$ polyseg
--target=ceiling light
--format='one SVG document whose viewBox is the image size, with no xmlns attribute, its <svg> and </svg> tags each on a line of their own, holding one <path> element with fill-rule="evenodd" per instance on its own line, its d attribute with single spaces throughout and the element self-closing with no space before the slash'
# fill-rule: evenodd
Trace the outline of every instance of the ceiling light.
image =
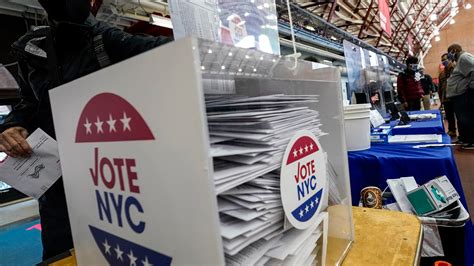
<svg viewBox="0 0 474 266">
<path fill-rule="evenodd" d="M 472 7 L 473 6 L 469 3 L 468 2 L 465 6 L 465 9 L 471 9 Z"/>
<path fill-rule="evenodd" d="M 254 67 L 253 72 L 257 72 L 257 69 L 255 68 Z"/>
<path fill-rule="evenodd" d="M 440 41 L 440 37 L 438 36 L 436 36 L 435 39 L 436 42 L 439 42 Z"/>
<path fill-rule="evenodd" d="M 437 15 L 436 14 L 432 14 L 430 17 L 431 22 L 432 21 L 436 21 L 437 19 Z"/>
<path fill-rule="evenodd" d="M 150 17 L 150 23 L 154 25 L 163 27 L 172 29 L 173 28 L 172 24 L 171 19 L 153 14 L 151 14 Z"/>
<path fill-rule="evenodd" d="M 229 51 L 228 56 L 232 56 L 233 54 L 234 53 L 230 52 Z"/>
<path fill-rule="evenodd" d="M 452 18 L 450 22 L 451 26 L 453 24 L 455 24 L 455 20 L 453 19 Z"/>
<path fill-rule="evenodd" d="M 451 3 L 451 7 L 457 7 L 458 5 L 457 0 L 453 0 Z"/>
<path fill-rule="evenodd" d="M 223 65 L 222 67 L 221 65 L 221 69 L 224 70 L 227 68 Z"/>
<path fill-rule="evenodd" d="M 212 54 L 213 51 L 210 49 L 208 51 L 209 54 Z"/>
<path fill-rule="evenodd" d="M 201 66 L 201 69 L 204 70 L 205 70 L 205 66 Z"/>
<path fill-rule="evenodd" d="M 240 68 L 239 67 L 238 72 L 242 72 L 242 69 Z"/>
<path fill-rule="evenodd" d="M 245 12 L 244 15 L 246 17 L 247 17 L 251 14 L 249 12 Z"/>
</svg>

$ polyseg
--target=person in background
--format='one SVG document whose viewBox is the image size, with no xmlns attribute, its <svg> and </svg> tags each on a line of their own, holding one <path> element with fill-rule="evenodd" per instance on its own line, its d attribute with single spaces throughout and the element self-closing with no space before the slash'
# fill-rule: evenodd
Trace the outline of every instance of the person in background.
<svg viewBox="0 0 474 266">
<path fill-rule="evenodd" d="M 456 115 L 459 134 L 458 141 L 463 144 L 462 149 L 474 149 L 474 55 L 464 51 L 460 45 L 457 44 L 453 44 L 448 47 L 448 58 L 455 61 L 456 65 L 450 76 L 447 80 L 447 84 L 446 97 L 453 102 L 454 110 Z"/>
<path fill-rule="evenodd" d="M 48 14 L 49 26 L 35 28 L 22 37 L 12 45 L 14 52 L 18 58 L 21 96 L 21 102 L 15 106 L 0 129 L 0 151 L 4 152 L 13 157 L 26 157 L 33 151 L 26 141 L 27 136 L 39 127 L 53 138 L 55 134 L 48 90 L 96 71 L 111 64 L 118 62 L 170 41 L 169 38 L 132 35 L 97 21 L 90 13 L 90 0 L 38 0 Z M 62 177 L 38 200 L 42 227 L 43 261 L 74 248 L 72 238 Z"/>
<path fill-rule="evenodd" d="M 448 123 L 448 135 L 452 137 L 457 137 L 456 128 L 456 122 L 453 103 L 450 99 L 446 97 L 447 80 L 450 76 L 455 66 L 455 62 L 448 59 L 448 54 L 446 53 L 441 56 L 441 61 L 444 68 L 439 75 L 439 87 L 438 91 L 440 99 L 441 105 L 443 106 L 445 113 L 445 117 Z"/>
<path fill-rule="evenodd" d="M 418 71 L 418 58 L 414 57 L 408 57 L 406 60 L 406 68 L 405 72 L 399 74 L 397 81 L 397 90 L 399 97 L 400 102 L 402 103 L 406 111 L 415 111 L 421 109 L 421 99 L 424 95 L 420 80 L 422 75 Z"/>
<path fill-rule="evenodd" d="M 421 80 L 420 80 L 424 94 L 423 95 L 423 104 L 424 110 L 430 110 L 431 108 L 431 99 L 435 90 L 435 86 L 433 82 L 432 77 L 424 72 L 424 68 L 420 68 Z"/>
</svg>

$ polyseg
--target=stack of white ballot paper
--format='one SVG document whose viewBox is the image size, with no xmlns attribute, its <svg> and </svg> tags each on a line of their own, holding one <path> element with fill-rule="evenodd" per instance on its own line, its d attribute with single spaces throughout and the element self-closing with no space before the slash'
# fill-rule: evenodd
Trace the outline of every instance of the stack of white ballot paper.
<svg viewBox="0 0 474 266">
<path fill-rule="evenodd" d="M 320 128 L 319 113 L 304 105 L 317 103 L 317 95 L 274 95 L 254 97 L 248 97 L 236 95 L 206 95 L 206 103 L 211 145 L 211 153 L 214 164 L 214 177 L 221 223 L 221 232 L 227 264 L 236 265 L 304 265 L 314 263 L 315 258 L 316 243 L 321 233 L 318 227 L 305 230 L 290 229 L 286 230 L 280 194 L 280 175 L 279 171 L 286 146 L 296 131 L 304 129 L 311 131 L 318 137 L 324 135 Z"/>
</svg>

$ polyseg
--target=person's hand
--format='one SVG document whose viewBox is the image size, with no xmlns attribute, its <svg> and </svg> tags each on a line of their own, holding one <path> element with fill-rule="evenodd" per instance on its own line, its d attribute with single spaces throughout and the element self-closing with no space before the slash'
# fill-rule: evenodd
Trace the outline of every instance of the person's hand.
<svg viewBox="0 0 474 266">
<path fill-rule="evenodd" d="M 28 133 L 26 129 L 22 127 L 13 127 L 6 130 L 0 134 L 0 151 L 5 152 L 8 156 L 15 157 L 26 157 L 31 154 L 32 150 L 30 146 L 26 140 Z"/>
<path fill-rule="evenodd" d="M 408 108 L 408 103 L 406 102 L 404 102 L 403 105 L 404 108 Z"/>
</svg>

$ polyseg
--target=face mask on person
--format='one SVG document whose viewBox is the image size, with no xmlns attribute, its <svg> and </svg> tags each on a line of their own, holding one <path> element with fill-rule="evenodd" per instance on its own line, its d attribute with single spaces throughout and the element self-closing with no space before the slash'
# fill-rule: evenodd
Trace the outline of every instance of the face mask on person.
<svg viewBox="0 0 474 266">
<path fill-rule="evenodd" d="M 455 60 L 456 56 L 456 54 L 452 52 L 448 52 L 448 59 L 451 60 Z"/>
<path fill-rule="evenodd" d="M 409 70 L 414 71 L 412 72 L 416 72 L 418 69 L 418 64 L 409 64 Z"/>
</svg>

